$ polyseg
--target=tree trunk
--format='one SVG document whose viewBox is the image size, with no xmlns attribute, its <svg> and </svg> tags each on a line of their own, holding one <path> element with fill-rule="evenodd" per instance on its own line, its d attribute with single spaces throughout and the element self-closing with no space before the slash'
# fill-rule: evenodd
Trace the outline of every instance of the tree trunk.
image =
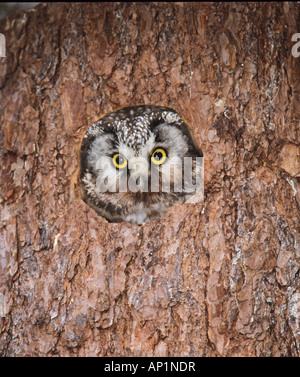
<svg viewBox="0 0 300 377">
<path fill-rule="evenodd" d="M 1 179 L 0 256 L 0 292 L 5 302 L 5 312 L 0 320 L 0 355 L 5 356 L 70 356 L 300 356 L 300 241 L 299 237 L 300 167 L 300 59 L 292 55 L 292 36 L 299 31 L 300 16 L 299 3 L 273 3 L 47 3 L 0 20 L 0 31 L 6 38 L 6 58 L 0 58 Z M 120 107 L 140 104 L 151 104 L 171 107 L 179 112 L 190 126 L 197 145 L 203 150 L 205 161 L 205 194 L 203 203 L 176 205 L 164 218 L 140 226 L 127 223 L 108 223 L 82 201 L 78 182 L 80 145 L 88 126 L 99 117 Z"/>
</svg>

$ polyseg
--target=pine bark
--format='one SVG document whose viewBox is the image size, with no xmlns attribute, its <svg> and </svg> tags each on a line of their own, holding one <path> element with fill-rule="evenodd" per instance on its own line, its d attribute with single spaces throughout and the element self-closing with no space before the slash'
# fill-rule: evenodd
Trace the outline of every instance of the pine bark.
<svg viewBox="0 0 300 377">
<path fill-rule="evenodd" d="M 102 3 L 47 3 L 0 20 L 0 31 L 6 37 L 6 58 L 0 58 L 0 159 L 1 163 L 0 220 L 0 293 L 5 297 L 6 313 L 0 320 L 0 355 L 8 356 L 300 356 L 300 241 L 299 237 L 300 169 L 300 59 L 292 55 L 292 35 L 299 32 L 300 16 L 299 4 L 286 2 L 266 3 Z M 172 107 L 182 115 L 190 126 L 196 142 L 205 154 L 205 196 L 203 203 L 175 206 L 163 219 L 140 226 L 126 223 L 112 224 L 105 221 L 82 201 L 78 183 L 79 153 L 82 138 L 89 125 L 102 115 L 121 107 L 140 104 L 152 104 Z"/>
</svg>

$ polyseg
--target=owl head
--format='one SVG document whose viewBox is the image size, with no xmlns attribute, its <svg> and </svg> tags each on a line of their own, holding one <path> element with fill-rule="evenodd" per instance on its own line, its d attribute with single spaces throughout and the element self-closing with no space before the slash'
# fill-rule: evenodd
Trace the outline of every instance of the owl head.
<svg viewBox="0 0 300 377">
<path fill-rule="evenodd" d="M 202 186 L 202 177 L 203 155 L 200 149 L 196 148 L 187 126 L 180 116 L 173 110 L 169 108 L 156 106 L 139 106 L 124 108 L 109 114 L 95 122 L 88 128 L 82 143 L 80 155 L 81 166 L 80 171 L 80 179 L 85 202 L 110 222 L 132 222 L 140 224 L 162 217 L 173 205 L 183 203 L 193 197 Z"/>
</svg>

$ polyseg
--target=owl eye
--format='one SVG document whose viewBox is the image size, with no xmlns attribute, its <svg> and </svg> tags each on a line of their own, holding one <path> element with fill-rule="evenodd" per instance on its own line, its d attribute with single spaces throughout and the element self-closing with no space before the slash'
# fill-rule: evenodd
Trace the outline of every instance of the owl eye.
<svg viewBox="0 0 300 377">
<path fill-rule="evenodd" d="M 122 169 L 126 167 L 127 166 L 127 162 L 126 158 L 122 155 L 118 153 L 114 154 L 112 159 L 114 164 L 117 169 Z"/>
<path fill-rule="evenodd" d="M 163 164 L 165 162 L 167 155 L 166 151 L 165 150 L 161 148 L 157 148 L 157 150 L 156 148 L 152 154 L 151 159 L 151 160 L 154 164 L 159 165 Z"/>
</svg>

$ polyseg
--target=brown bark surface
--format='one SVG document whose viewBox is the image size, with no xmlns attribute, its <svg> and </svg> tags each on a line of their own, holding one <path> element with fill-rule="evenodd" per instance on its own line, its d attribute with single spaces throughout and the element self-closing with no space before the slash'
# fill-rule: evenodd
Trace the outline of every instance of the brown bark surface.
<svg viewBox="0 0 300 377">
<path fill-rule="evenodd" d="M 300 59 L 292 56 L 292 35 L 300 31 L 300 8 L 298 3 L 47 3 L 29 11 L 23 11 L 0 21 L 0 32 L 6 36 L 6 58 L 0 58 L 0 167 L 1 177 L 0 208 L 0 291 L 6 299 L 6 316 L 0 319 L 0 355 L 5 356 L 69 356 L 300 356 L 300 241 L 299 237 L 300 167 Z M 205 197 L 203 203 L 176 206 L 163 219 L 140 226 L 126 223 L 109 224 L 82 201 L 78 183 L 79 151 L 83 136 L 89 125 L 102 115 L 121 107 L 139 104 L 151 104 L 173 107 L 185 118 L 205 156 Z"/>
</svg>

